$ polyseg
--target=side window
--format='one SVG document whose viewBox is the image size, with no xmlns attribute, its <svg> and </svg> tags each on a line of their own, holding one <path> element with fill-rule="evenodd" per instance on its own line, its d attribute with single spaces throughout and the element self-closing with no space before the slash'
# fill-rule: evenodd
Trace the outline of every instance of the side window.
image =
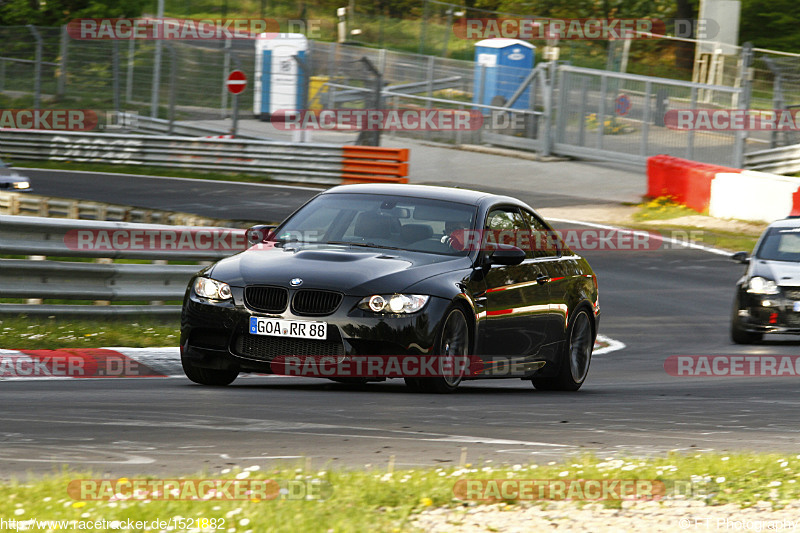
<svg viewBox="0 0 800 533">
<path fill-rule="evenodd" d="M 484 242 L 493 243 L 491 242 L 513 245 L 525 250 L 528 258 L 532 257 L 528 236 L 528 228 L 527 224 L 521 215 L 518 209 L 510 207 L 508 208 L 496 208 L 491 210 L 487 216 L 486 227 L 488 233 L 484 238 Z"/>
<path fill-rule="evenodd" d="M 531 248 L 534 257 L 554 257 L 560 255 L 560 240 L 555 233 L 548 228 L 542 220 L 532 213 L 523 210 L 523 215 L 531 229 L 530 250 Z"/>
</svg>

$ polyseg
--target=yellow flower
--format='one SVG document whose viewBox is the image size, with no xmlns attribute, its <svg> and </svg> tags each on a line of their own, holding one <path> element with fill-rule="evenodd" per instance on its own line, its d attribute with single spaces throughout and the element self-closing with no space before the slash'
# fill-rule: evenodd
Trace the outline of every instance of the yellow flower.
<svg viewBox="0 0 800 533">
<path fill-rule="evenodd" d="M 421 504 L 426 507 L 434 505 L 433 504 L 433 500 L 427 497 L 425 497 L 420 500 L 420 502 Z"/>
<path fill-rule="evenodd" d="M 72 504 L 72 507 L 75 508 L 81 508 L 85 506 L 86 504 L 87 503 L 83 501 L 79 501 Z"/>
</svg>

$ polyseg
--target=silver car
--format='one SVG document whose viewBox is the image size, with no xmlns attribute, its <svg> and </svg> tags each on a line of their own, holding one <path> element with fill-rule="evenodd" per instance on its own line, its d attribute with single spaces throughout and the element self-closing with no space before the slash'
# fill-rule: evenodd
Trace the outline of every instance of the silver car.
<svg viewBox="0 0 800 533">
<path fill-rule="evenodd" d="M 12 169 L 10 165 L 0 160 L 0 190 L 19 192 L 29 192 L 32 190 L 29 178 Z"/>
</svg>

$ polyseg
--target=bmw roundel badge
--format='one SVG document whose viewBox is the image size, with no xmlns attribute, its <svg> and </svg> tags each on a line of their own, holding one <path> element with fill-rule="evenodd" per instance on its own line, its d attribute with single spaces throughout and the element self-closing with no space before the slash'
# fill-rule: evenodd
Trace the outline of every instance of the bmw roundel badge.
<svg viewBox="0 0 800 533">
<path fill-rule="evenodd" d="M 300 278 L 294 278 L 290 280 L 290 285 L 294 287 L 300 286 L 303 282 L 304 281 Z"/>
</svg>

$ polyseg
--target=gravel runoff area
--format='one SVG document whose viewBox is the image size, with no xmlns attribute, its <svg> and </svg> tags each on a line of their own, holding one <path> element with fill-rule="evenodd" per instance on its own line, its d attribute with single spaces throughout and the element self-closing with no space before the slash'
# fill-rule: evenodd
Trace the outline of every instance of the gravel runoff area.
<svg viewBox="0 0 800 533">
<path fill-rule="evenodd" d="M 746 509 L 734 504 L 710 506 L 701 501 L 670 500 L 659 502 L 622 502 L 621 509 L 605 508 L 601 503 L 592 503 L 579 507 L 575 502 L 549 502 L 543 505 L 521 504 L 517 505 L 495 504 L 455 508 L 437 508 L 424 511 L 411 522 L 413 526 L 432 533 L 476 533 L 493 532 L 514 533 L 548 531 L 568 531 L 594 533 L 639 532 L 697 532 L 732 531 L 749 532 L 800 531 L 800 501 L 790 501 L 782 510 L 773 509 L 770 502 L 760 502 Z"/>
</svg>

